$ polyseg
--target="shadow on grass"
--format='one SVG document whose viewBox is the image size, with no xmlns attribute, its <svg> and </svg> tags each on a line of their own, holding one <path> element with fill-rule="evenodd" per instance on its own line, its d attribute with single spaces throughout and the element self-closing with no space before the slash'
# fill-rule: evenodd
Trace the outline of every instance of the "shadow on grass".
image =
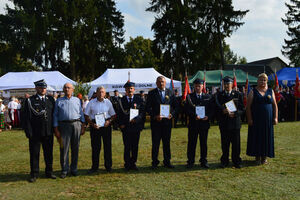
<svg viewBox="0 0 300 200">
<path fill-rule="evenodd" d="M 176 164 L 176 162 L 173 162 L 175 168 L 174 169 L 170 169 L 160 165 L 155 169 L 152 169 L 151 166 L 138 166 L 138 170 L 137 171 L 133 170 L 127 171 L 123 168 L 113 168 L 111 172 L 107 172 L 104 168 L 100 168 L 97 172 L 90 174 L 88 173 L 90 169 L 79 169 L 78 171 L 78 175 L 79 177 L 83 176 L 96 176 L 102 174 L 125 174 L 123 175 L 130 174 L 146 174 L 169 173 L 177 173 L 193 171 L 217 170 L 222 169 L 222 168 L 219 163 L 209 163 L 210 168 L 206 169 L 200 166 L 200 164 L 195 164 L 193 168 L 186 168 L 186 164 Z M 24 181 L 28 180 L 29 176 L 29 173 L 24 174 L 22 173 L 8 173 L 6 174 L 0 174 L 0 183 Z M 242 164 L 242 168 L 253 167 L 258 165 L 252 160 L 244 160 Z M 39 177 L 39 179 L 44 179 L 46 178 L 42 171 L 41 170 Z M 60 170 L 56 170 L 58 171 L 54 171 L 54 173 L 57 177 L 59 180 Z M 231 162 L 227 168 L 234 168 Z"/>
</svg>

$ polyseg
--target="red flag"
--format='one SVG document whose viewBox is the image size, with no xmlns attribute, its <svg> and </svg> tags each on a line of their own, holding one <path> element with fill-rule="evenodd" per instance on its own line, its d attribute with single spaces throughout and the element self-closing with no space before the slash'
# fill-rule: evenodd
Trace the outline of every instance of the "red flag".
<svg viewBox="0 0 300 200">
<path fill-rule="evenodd" d="M 296 97 L 300 98 L 300 84 L 299 80 L 298 69 L 296 69 L 296 80 L 295 84 L 294 93 L 295 97 Z"/>
<path fill-rule="evenodd" d="M 203 81 L 204 81 L 203 85 L 203 89 L 202 92 L 204 93 L 208 92 L 206 90 L 206 72 L 204 72 L 204 77 Z"/>
<path fill-rule="evenodd" d="M 281 99 L 281 95 L 279 91 L 279 87 L 278 78 L 276 72 L 275 73 L 275 82 L 274 89 L 276 101 L 278 104 Z"/>
<path fill-rule="evenodd" d="M 185 82 L 184 93 L 182 96 L 182 100 L 185 101 L 187 94 L 190 94 L 191 92 L 188 81 L 188 78 L 186 74 L 185 78 Z"/>
<path fill-rule="evenodd" d="M 237 84 L 235 72 L 235 69 L 233 70 L 234 74 L 233 87 L 234 90 L 237 90 Z"/>
</svg>

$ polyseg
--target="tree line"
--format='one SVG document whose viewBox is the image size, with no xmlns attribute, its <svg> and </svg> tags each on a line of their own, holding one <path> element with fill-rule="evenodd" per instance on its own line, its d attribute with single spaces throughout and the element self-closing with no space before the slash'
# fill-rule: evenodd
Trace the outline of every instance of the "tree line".
<svg viewBox="0 0 300 200">
<path fill-rule="evenodd" d="M 86 82 L 92 80 L 100 75 L 108 68 L 132 68 L 153 67 L 162 73 L 167 74 L 172 69 L 174 73 L 174 78 L 181 79 L 186 70 L 190 75 L 200 69 L 218 69 L 226 64 L 246 63 L 246 59 L 235 54 L 225 42 L 225 38 L 229 36 L 243 24 L 242 20 L 248 11 L 235 10 L 232 4 L 232 0 L 151 0 L 147 11 L 155 13 L 155 20 L 151 28 L 154 32 L 154 40 L 147 39 L 140 36 L 131 39 L 125 45 L 124 32 L 124 18 L 122 14 L 117 8 L 115 0 L 57 0 L 53 1 L 39 0 L 12 0 L 14 8 L 6 7 L 6 13 L 0 16 L 0 75 L 10 71 L 49 70 L 58 70 L 74 80 Z"/>
</svg>

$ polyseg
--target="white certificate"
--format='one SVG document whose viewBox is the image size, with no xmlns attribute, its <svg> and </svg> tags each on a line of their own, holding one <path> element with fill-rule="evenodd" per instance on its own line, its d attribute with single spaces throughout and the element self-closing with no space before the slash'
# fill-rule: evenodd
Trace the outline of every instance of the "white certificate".
<svg viewBox="0 0 300 200">
<path fill-rule="evenodd" d="M 100 127 L 103 127 L 105 123 L 105 114 L 103 113 L 99 114 L 96 114 L 95 117 L 96 125 Z"/>
<path fill-rule="evenodd" d="M 170 114 L 170 105 L 162 104 L 160 104 L 160 116 L 163 118 L 168 118 Z"/>
<path fill-rule="evenodd" d="M 200 117 L 201 119 L 205 117 L 205 106 L 196 106 L 195 110 L 196 108 L 196 115 Z"/>
<path fill-rule="evenodd" d="M 139 115 L 139 110 L 137 109 L 130 109 L 130 114 L 129 121 L 130 121 Z"/>
<path fill-rule="evenodd" d="M 233 112 L 237 111 L 237 109 L 233 100 L 230 101 L 226 103 L 225 104 L 226 108 L 231 112 Z"/>
</svg>

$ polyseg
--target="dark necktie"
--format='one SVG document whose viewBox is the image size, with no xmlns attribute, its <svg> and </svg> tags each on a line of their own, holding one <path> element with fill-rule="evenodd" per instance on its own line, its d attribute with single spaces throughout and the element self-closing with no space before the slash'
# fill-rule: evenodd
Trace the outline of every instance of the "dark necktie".
<svg viewBox="0 0 300 200">
<path fill-rule="evenodd" d="M 129 104 L 131 108 L 132 106 L 132 98 L 130 96 L 129 100 Z"/>
<path fill-rule="evenodd" d="M 161 101 L 164 103 L 163 92 L 162 90 L 159 90 L 160 92 Z"/>
</svg>

